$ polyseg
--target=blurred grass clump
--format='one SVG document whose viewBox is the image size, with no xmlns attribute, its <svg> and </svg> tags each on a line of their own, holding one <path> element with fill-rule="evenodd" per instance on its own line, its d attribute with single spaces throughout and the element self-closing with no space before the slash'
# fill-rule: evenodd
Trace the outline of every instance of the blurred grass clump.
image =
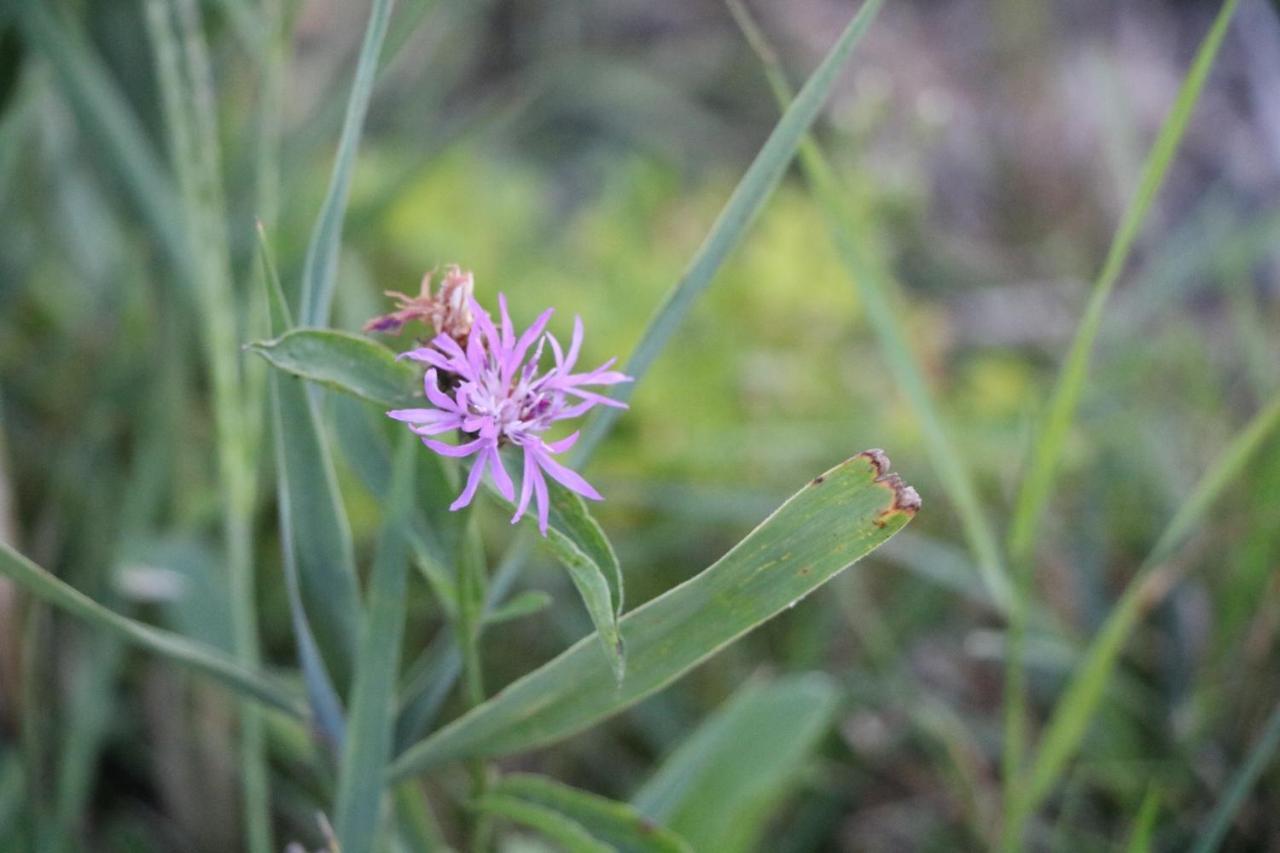
<svg viewBox="0 0 1280 853">
<path fill-rule="evenodd" d="M 1273 3 L 927 5 L 896 0 L 880 12 L 791 169 L 667 342 L 588 472 L 609 500 L 593 507 L 626 575 L 628 612 L 709 566 L 804 483 L 865 447 L 886 447 L 926 505 L 908 531 L 673 686 L 563 744 L 393 785 L 383 849 L 446 849 L 464 837 L 502 849 L 890 850 L 913 849 L 1269 849 L 1279 835 L 1280 443 L 1280 20 Z M 825 0 L 774 6 L 709 3 L 333 2 L 133 0 L 3 5 L 0 19 L 0 541 L 109 609 L 199 642 L 306 703 L 305 715 L 260 711 L 215 684 L 64 615 L 21 584 L 0 578 L 0 850 L 209 850 L 329 844 L 318 810 L 350 832 L 360 799 L 325 723 L 287 575 L 292 538 L 268 391 L 295 381 L 235 347 L 273 336 L 254 222 L 261 217 L 295 318 L 319 290 L 307 250 L 338 246 L 332 328 L 353 331 L 388 307 L 383 290 L 414 292 L 424 272 L 456 261 L 473 270 L 482 303 L 505 291 L 518 324 L 555 305 L 551 328 L 564 339 L 578 313 L 588 328 L 583 364 L 662 345 L 660 313 L 782 112 L 789 70 L 814 68 L 857 9 Z M 564 573 L 492 513 L 480 513 L 443 580 L 411 541 L 405 623 L 397 690 L 379 695 L 397 716 L 391 759 L 477 702 L 453 684 L 480 654 L 489 693 L 551 659 L 594 628 Z M 368 476 L 392 460 L 389 427 L 339 394 L 303 392 L 292 404 L 317 412 L 319 492 L 331 463 L 340 507 L 329 532 L 350 530 L 359 596 L 395 547 L 396 485 Z M 331 625 L 312 624 L 342 712 L 363 696 L 329 654 Z M 344 112 L 358 62 L 373 76 L 368 118 Z M 518 593 L 503 617 L 479 612 L 505 583 Z M 345 207 L 331 175 L 336 160 L 352 167 Z M 665 827 L 654 841 L 633 837 L 639 814 Z M 337 215 L 329 243 L 315 224 L 322 208 Z M 468 576 L 478 553 L 495 571 Z"/>
</svg>

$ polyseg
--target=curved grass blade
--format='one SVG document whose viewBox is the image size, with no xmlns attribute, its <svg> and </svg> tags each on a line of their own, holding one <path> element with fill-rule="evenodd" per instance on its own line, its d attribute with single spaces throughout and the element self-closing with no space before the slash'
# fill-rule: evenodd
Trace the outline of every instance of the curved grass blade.
<svg viewBox="0 0 1280 853">
<path fill-rule="evenodd" d="M 392 768 L 392 776 L 399 779 L 450 760 L 510 754 L 558 741 L 624 709 L 664 687 L 730 643 L 794 603 L 887 540 L 913 517 L 920 503 L 916 492 L 888 471 L 888 459 L 879 451 L 867 451 L 832 469 L 794 495 L 725 556 L 703 572 L 622 618 L 619 629 L 628 649 L 627 677 L 618 685 L 590 636 L 409 750 Z"/>
<path fill-rule="evenodd" d="M 1035 439 L 1030 462 L 1016 500 L 1008 540 L 1010 556 L 1019 564 L 1030 557 L 1040 520 L 1053 486 L 1058 461 L 1087 377 L 1089 361 L 1109 297 L 1177 150 L 1237 5 L 1237 0 L 1225 0 L 1198 52 L 1145 162 L 1138 190 L 1128 206 L 1105 259 L 1049 403 L 1047 413 Z"/>
<path fill-rule="evenodd" d="M 176 634 L 143 624 L 104 607 L 31 561 L 4 543 L 0 541 L 0 573 L 10 578 L 35 597 L 88 623 L 186 668 L 208 675 L 233 689 L 237 695 L 252 699 L 296 717 L 305 718 L 305 712 L 296 699 L 265 676 L 241 666 L 219 651 Z"/>
<path fill-rule="evenodd" d="M 331 178 L 321 211 L 313 229 L 306 254 L 303 273 L 300 317 L 302 326 L 325 327 L 328 322 L 336 279 L 343 224 L 354 163 L 378 68 L 378 61 L 394 4 L 393 0 L 373 0 L 368 23 L 362 44 Z"/>
<path fill-rule="evenodd" d="M 675 833 L 657 824 L 630 805 L 622 803 L 565 785 L 547 777 L 531 774 L 510 774 L 503 777 L 491 790 L 492 794 L 510 797 L 551 809 L 573 820 L 596 838 L 610 845 L 621 853 L 692 853 L 693 848 Z"/>
<path fill-rule="evenodd" d="M 412 455 L 417 443 L 408 432 L 402 438 L 386 508 L 386 516 L 369 582 L 368 601 L 362 625 L 358 660 L 352 692 L 350 728 L 340 764 L 335 812 L 335 826 L 341 849 L 347 853 L 368 853 L 374 849 L 386 768 L 392 746 L 396 685 L 406 610 L 408 548 L 406 538 L 408 520 L 413 498 L 414 467 Z"/>
<path fill-rule="evenodd" d="M 1126 641 L 1142 616 L 1169 591 L 1179 578 L 1164 570 L 1165 563 L 1185 541 L 1213 503 L 1223 495 L 1231 481 L 1241 473 L 1280 424 L 1280 399 L 1276 399 L 1254 418 L 1211 465 L 1174 516 L 1091 643 L 1049 719 L 1038 750 L 1021 786 L 1011 819 L 1012 840 L 1016 840 L 1027 817 L 1036 810 L 1056 784 L 1070 759 L 1075 755 L 1102 698 Z"/>
<path fill-rule="evenodd" d="M 859 244 L 845 200 L 847 193 L 816 143 L 806 135 L 799 147 L 800 162 L 812 193 L 823 214 L 839 256 L 853 282 L 877 337 L 887 366 L 917 418 L 935 471 L 956 509 L 985 586 L 999 609 L 1007 611 L 1012 592 L 994 528 L 981 504 L 965 455 L 957 451 L 929 392 L 920 363 L 909 344 L 899 311 L 895 310 L 890 278 Z M 761 62 L 777 102 L 785 112 L 792 100 L 790 86 L 773 50 L 740 0 L 728 0 L 729 9 Z"/>
<path fill-rule="evenodd" d="M 1152 786 L 1145 795 L 1136 818 L 1126 847 L 1127 853 L 1151 853 L 1156 819 L 1159 815 L 1160 797 L 1158 788 Z"/>
<path fill-rule="evenodd" d="M 553 809 L 508 796 L 490 793 L 478 801 L 475 807 L 478 812 L 504 818 L 532 829 L 557 843 L 559 849 L 569 853 L 616 853 L 616 849 L 610 845 L 596 839 L 581 825 Z"/>
<path fill-rule="evenodd" d="M 281 403 L 280 377 L 273 373 L 268 379 L 277 479 L 277 497 L 284 575 L 291 622 L 310 705 L 320 731 L 333 749 L 340 749 L 345 735 L 345 722 L 341 700 L 334 686 L 309 621 L 304 604 L 296 547 L 295 510 L 292 503 L 293 483 L 298 475 L 289 471 L 290 454 L 286 446 L 285 415 Z M 290 326 L 289 312 L 260 222 L 257 229 L 263 281 L 272 331 L 279 331 Z"/>
<path fill-rule="evenodd" d="M 636 381 L 619 387 L 616 395 L 619 400 L 628 400 L 696 300 L 707 287 L 727 256 L 738 243 L 784 174 L 804 136 L 818 115 L 835 80 L 882 4 L 882 0 L 867 0 L 848 25 L 782 117 L 738 184 L 681 278 L 665 298 L 629 359 L 624 372 Z M 585 430 L 574 451 L 574 459 L 579 462 L 589 456 L 615 422 L 621 410 L 609 406 L 602 409 Z"/>
<path fill-rule="evenodd" d="M 693 849 L 738 853 L 755 848 L 771 812 L 804 765 L 819 739 L 830 729 L 839 701 L 839 691 L 830 678 L 817 672 L 785 677 L 772 683 L 749 683 L 676 749 L 632 800 L 638 810 L 685 837 Z"/>
<path fill-rule="evenodd" d="M 274 367 L 325 386 L 392 408 L 414 405 L 423 398 L 421 372 L 409 362 L 398 360 L 390 349 L 363 336 L 340 331 L 313 329 L 297 329 L 281 332 L 273 329 L 276 339 L 248 344 L 247 349 L 261 356 Z"/>
<path fill-rule="evenodd" d="M 1232 821 L 1243 804 L 1250 790 L 1267 767 L 1280 745 L 1280 705 L 1277 705 L 1270 715 L 1260 738 L 1250 750 L 1246 760 L 1233 777 L 1229 786 L 1196 840 L 1192 853 L 1212 853 L 1220 848 Z"/>
</svg>

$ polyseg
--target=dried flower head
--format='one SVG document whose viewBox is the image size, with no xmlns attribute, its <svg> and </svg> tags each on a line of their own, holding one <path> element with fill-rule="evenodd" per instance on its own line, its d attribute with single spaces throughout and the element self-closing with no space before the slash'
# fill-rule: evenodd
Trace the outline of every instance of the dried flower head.
<svg viewBox="0 0 1280 853">
<path fill-rule="evenodd" d="M 532 499 L 536 500 L 539 530 L 546 535 L 549 507 L 546 475 L 586 498 L 599 501 L 602 497 L 585 479 L 553 458 L 569 449 L 578 440 L 578 432 L 549 443 L 542 436 L 557 422 L 579 417 L 598 404 L 626 408 L 625 404 L 588 388 L 630 381 L 630 377 L 611 369 L 614 358 L 588 373 L 572 373 L 580 352 L 583 334 L 582 318 L 576 318 L 567 354 L 553 334 L 544 331 L 553 312 L 550 308 L 517 338 L 504 296 L 499 294 L 500 328 L 495 326 L 489 314 L 472 299 L 466 301 L 475 325 L 463 343 L 446 333 L 439 334 L 429 345 L 402 354 L 429 366 L 424 378 L 425 394 L 434 408 L 392 410 L 387 415 L 406 424 L 423 438 L 424 444 L 439 454 L 454 457 L 476 457 L 463 491 L 451 507 L 454 511 L 470 504 L 486 470 L 500 494 L 515 501 L 514 485 L 501 460 L 500 448 L 511 445 L 523 453 L 523 475 L 514 523 L 522 517 Z M 431 437 L 457 430 L 464 440 L 455 446 Z M 547 371 L 540 368 L 545 346 L 550 347 L 554 363 Z"/>
<path fill-rule="evenodd" d="M 414 297 L 395 291 L 386 291 L 385 295 L 392 298 L 398 306 L 396 311 L 374 318 L 364 325 L 364 331 L 398 334 L 407 323 L 417 321 L 431 325 L 437 334 L 445 334 L 457 341 L 465 341 L 475 321 L 469 309 L 474 290 L 474 280 L 471 272 L 463 270 L 456 264 L 446 266 L 437 294 L 431 293 L 432 271 L 424 275 L 418 295 Z"/>
</svg>

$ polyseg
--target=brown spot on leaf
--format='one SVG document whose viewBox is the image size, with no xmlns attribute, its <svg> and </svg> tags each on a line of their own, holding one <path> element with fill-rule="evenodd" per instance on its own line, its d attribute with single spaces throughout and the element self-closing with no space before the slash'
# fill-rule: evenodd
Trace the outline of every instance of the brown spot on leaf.
<svg viewBox="0 0 1280 853">
<path fill-rule="evenodd" d="M 825 475 L 819 475 L 812 480 L 812 485 L 818 485 L 822 484 L 825 480 Z"/>
<path fill-rule="evenodd" d="M 874 448 L 859 453 L 858 456 L 867 459 L 876 470 L 878 477 L 881 477 L 888 473 L 891 466 L 890 459 L 882 449 Z"/>
</svg>

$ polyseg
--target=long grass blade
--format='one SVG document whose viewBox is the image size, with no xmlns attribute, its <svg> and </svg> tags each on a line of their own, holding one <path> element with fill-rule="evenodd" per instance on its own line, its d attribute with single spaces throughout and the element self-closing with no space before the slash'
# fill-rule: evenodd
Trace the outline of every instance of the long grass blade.
<svg viewBox="0 0 1280 853">
<path fill-rule="evenodd" d="M 1242 473 L 1280 425 L 1280 397 L 1259 413 L 1212 463 L 1167 526 L 1165 530 L 1093 640 L 1052 713 L 1031 766 L 1018 788 L 1021 793 L 1010 816 L 1009 838 L 1015 842 L 1027 817 L 1035 811 L 1056 785 L 1071 758 L 1076 754 L 1103 696 L 1107 684 L 1127 640 L 1140 619 L 1179 580 L 1165 565 L 1183 544 L 1214 503 L 1228 493 L 1228 486 Z"/>
<path fill-rule="evenodd" d="M 1014 506 L 1008 542 L 1011 558 L 1018 564 L 1028 559 L 1036 538 L 1039 521 L 1051 493 L 1059 459 L 1087 377 L 1089 362 L 1111 291 L 1122 272 L 1141 227 L 1172 163 L 1239 0 L 1225 0 L 1198 52 L 1146 160 L 1136 194 L 1128 206 L 1105 259 L 1049 403 L 1047 413 L 1034 441 L 1031 458 Z"/>
<path fill-rule="evenodd" d="M 176 634 L 143 624 L 108 609 L 59 579 L 6 544 L 0 541 L 0 573 L 10 578 L 33 596 L 82 620 L 88 624 L 156 654 L 178 665 L 209 676 L 230 687 L 238 695 L 250 698 L 295 717 L 305 718 L 305 711 L 294 697 L 263 675 L 238 664 L 219 651 Z"/>
<path fill-rule="evenodd" d="M 374 849 L 378 815 L 393 738 L 396 684 L 406 609 L 408 547 L 406 533 L 413 496 L 414 453 L 418 444 L 412 435 L 404 435 L 397 456 L 383 527 L 373 565 L 361 633 L 358 661 L 351 696 L 350 732 L 344 747 L 340 769 L 335 811 L 335 825 L 341 849 L 346 853 L 368 853 Z"/>
<path fill-rule="evenodd" d="M 277 498 L 285 584 L 291 622 L 310 705 L 320 730 L 333 748 L 340 750 L 345 734 L 345 723 L 341 700 L 334 686 L 307 616 L 300 575 L 295 518 L 297 513 L 293 504 L 294 484 L 300 477 L 288 467 L 293 457 L 287 446 L 286 416 L 281 397 L 280 378 L 273 373 L 269 378 L 269 387 L 277 482 Z M 257 230 L 265 296 L 273 332 L 287 329 L 292 322 L 261 223 Z"/>
<path fill-rule="evenodd" d="M 780 120 L 738 184 L 682 276 L 661 304 L 628 361 L 625 372 L 637 381 L 619 387 L 616 397 L 627 400 L 728 256 L 741 240 L 790 164 L 804 136 L 816 118 L 840 72 L 882 5 L 883 0 L 867 0 L 847 26 Z M 585 430 L 574 451 L 576 460 L 580 462 L 588 458 L 619 416 L 619 408 L 602 408 Z"/>
<path fill-rule="evenodd" d="M 303 270 L 300 319 L 302 326 L 327 327 L 335 287 L 343 224 L 356 156 L 379 65 L 379 59 L 395 0 L 374 0 L 359 56 L 336 157 L 327 192 L 309 242 Z"/>
<path fill-rule="evenodd" d="M 981 504 L 965 456 L 958 452 L 928 389 L 919 361 L 909 344 L 901 313 L 894 308 L 890 279 L 859 244 L 845 200 L 848 196 L 818 145 L 807 135 L 800 144 L 799 155 L 804 174 L 823 214 L 840 258 L 854 283 L 875 332 L 886 363 L 919 422 L 933 466 L 958 513 L 985 586 L 999 608 L 1008 609 L 1011 591 L 994 528 Z M 791 88 L 772 48 L 740 0 L 728 0 L 728 6 L 763 66 L 773 92 L 784 112 L 792 102 Z"/>
</svg>

